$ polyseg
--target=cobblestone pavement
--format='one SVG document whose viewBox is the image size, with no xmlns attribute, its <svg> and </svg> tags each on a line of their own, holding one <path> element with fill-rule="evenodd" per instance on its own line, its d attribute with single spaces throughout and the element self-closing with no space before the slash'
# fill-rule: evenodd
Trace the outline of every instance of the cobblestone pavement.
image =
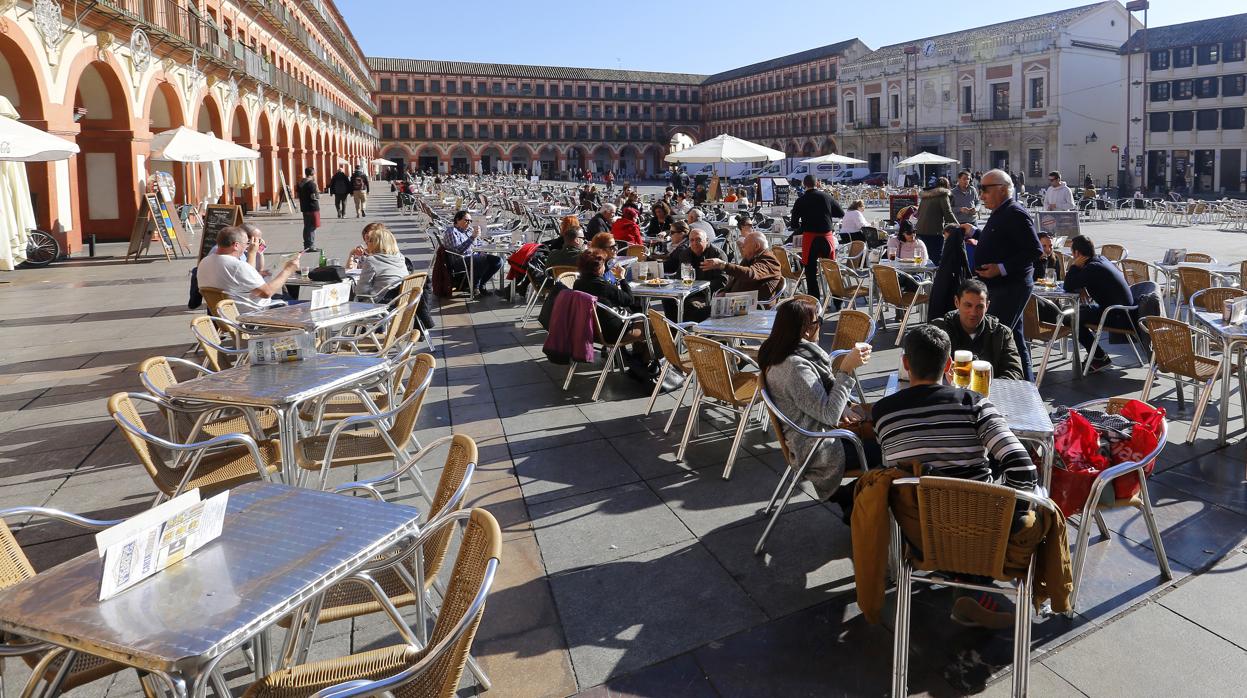
<svg viewBox="0 0 1247 698">
<path fill-rule="evenodd" d="M 439 370 L 416 430 L 423 443 L 454 431 L 478 440 L 482 461 L 470 493 L 471 504 L 491 509 L 504 527 L 503 565 L 474 648 L 500 696 L 762 696 L 885 695 L 889 689 L 893 623 L 867 625 L 854 604 L 848 532 L 834 508 L 801 494 L 780 522 L 763 557 L 751 553 L 763 523 L 758 515 L 783 466 L 771 435 L 752 428 L 730 482 L 719 477 L 734 426 L 726 414 L 708 413 L 684 463 L 673 458 L 680 434 L 661 430 L 675 400 L 664 395 L 648 418 L 640 384 L 612 375 L 599 402 L 589 401 L 593 380 L 582 370 L 566 393 L 560 388 L 565 369 L 545 361 L 536 323 L 517 324 L 523 306 L 492 298 L 466 305 L 459 299 L 443 302 L 435 332 Z M 1106 515 L 1112 539 L 1093 533 L 1078 614 L 1037 621 L 1031 686 L 1035 695 L 1243 695 L 1247 688 L 1247 489 L 1241 408 L 1232 395 L 1230 446 L 1216 448 L 1214 404 L 1192 444 L 1180 443 L 1189 425 L 1191 402 L 1179 410 L 1172 382 L 1165 379 L 1158 400 L 1172 415 L 1171 438 L 1150 485 L 1174 579 L 1160 580 L 1146 529 L 1133 509 Z M 155 489 L 104 410 L 109 393 L 140 390 L 135 365 L 151 355 L 189 355 L 188 260 L 123 263 L 121 245 L 107 244 L 95 257 L 0 275 L 0 505 L 46 505 L 105 519 L 131 515 L 146 508 Z M 910 690 L 936 695 L 1007 694 L 1011 634 L 963 629 L 948 622 L 949 591 L 920 592 L 915 605 Z M 1157 228 L 1138 220 L 1084 224 L 1097 243 L 1125 243 L 1133 257 L 1156 261 L 1169 246 L 1210 252 L 1227 262 L 1247 257 L 1247 236 L 1206 227 Z M 1077 381 L 1064 358 L 1051 367 L 1042 388 L 1050 405 L 1139 392 L 1143 376 L 1124 345 L 1110 345 L 1118 367 Z M 329 657 L 396 641 L 383 619 L 371 618 L 323 626 L 312 657 Z M 17 535 L 38 570 L 90 549 L 90 537 L 61 526 L 31 526 Z M 406 252 L 423 267 L 430 256 L 421 220 L 394 215 L 387 196 L 374 196 L 374 215 L 392 226 Z M 876 352 L 863 378 L 869 398 L 878 398 L 899 354 L 890 330 L 876 336 Z M 299 224 L 290 214 L 252 218 L 265 228 L 272 260 L 297 247 Z M 318 238 L 330 256 L 343 256 L 357 242 L 362 219 L 328 219 Z M 75 690 L 75 694 L 129 696 L 140 690 L 130 671 Z M 231 685 L 240 690 L 249 678 L 238 658 L 227 667 Z M 24 681 L 24 664 L 10 662 L 9 682 Z"/>
</svg>

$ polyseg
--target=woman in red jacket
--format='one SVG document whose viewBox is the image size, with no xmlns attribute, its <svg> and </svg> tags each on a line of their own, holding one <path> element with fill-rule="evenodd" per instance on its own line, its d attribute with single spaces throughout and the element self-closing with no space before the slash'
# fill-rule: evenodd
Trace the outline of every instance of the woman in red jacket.
<svg viewBox="0 0 1247 698">
<path fill-rule="evenodd" d="M 635 208 L 625 207 L 621 212 L 620 217 L 612 223 L 611 234 L 616 241 L 631 244 L 643 245 L 644 243 L 637 221 L 638 212 Z"/>
</svg>

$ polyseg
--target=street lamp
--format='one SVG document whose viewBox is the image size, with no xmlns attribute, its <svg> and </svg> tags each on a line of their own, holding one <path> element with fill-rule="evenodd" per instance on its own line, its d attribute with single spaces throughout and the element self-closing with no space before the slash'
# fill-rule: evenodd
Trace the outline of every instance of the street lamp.
<svg viewBox="0 0 1247 698">
<path fill-rule="evenodd" d="M 1098 138 L 1094 131 L 1085 137 L 1085 144 L 1096 142 Z"/>
<path fill-rule="evenodd" d="M 1141 104 L 1143 115 L 1146 116 L 1147 94 L 1147 76 L 1150 60 L 1150 55 L 1148 51 L 1148 10 L 1150 6 L 1149 0 L 1131 0 L 1124 5 L 1128 15 L 1127 24 L 1128 32 L 1134 12 L 1142 11 L 1144 15 L 1141 53 L 1143 68 Z M 1134 157 L 1141 157 L 1144 165 L 1140 168 L 1141 176 L 1141 184 L 1143 189 L 1148 188 L 1146 140 L 1147 136 L 1147 123 L 1140 126 L 1141 142 L 1139 153 Z M 1126 166 L 1127 171 L 1133 173 L 1132 163 L 1127 160 Z M 1127 55 L 1129 69 L 1133 50 L 1128 50 Z M 1130 153 L 1129 140 L 1127 135 L 1126 151 L 1128 158 Z M 1128 88 L 1128 115 L 1130 102 Z"/>
</svg>

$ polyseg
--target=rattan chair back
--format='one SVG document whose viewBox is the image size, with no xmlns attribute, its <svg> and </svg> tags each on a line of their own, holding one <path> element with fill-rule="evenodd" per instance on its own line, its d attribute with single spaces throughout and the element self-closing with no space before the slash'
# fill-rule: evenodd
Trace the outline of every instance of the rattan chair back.
<svg viewBox="0 0 1247 698">
<path fill-rule="evenodd" d="M 1240 287 L 1247 288 L 1247 260 L 1245 260 L 1240 262 L 1240 270 L 1239 281 Z M 1245 211 L 1243 215 L 1247 218 L 1247 211 Z"/>
<path fill-rule="evenodd" d="M 775 245 L 770 249 L 780 264 L 781 272 L 784 277 L 795 281 L 801 279 L 801 272 L 794 267 L 787 249 L 781 245 Z"/>
<path fill-rule="evenodd" d="M 111 395 L 106 405 L 111 417 L 122 427 L 120 430 L 149 476 L 161 491 L 168 495 L 175 491 L 180 481 L 180 474 L 168 466 L 160 454 L 144 439 L 123 424 L 122 420 L 144 432 L 148 431 L 132 399 L 123 391 Z"/>
<path fill-rule="evenodd" d="M 1213 287 L 1213 278 L 1211 272 L 1206 269 L 1180 266 L 1178 268 L 1179 282 L 1181 287 L 1182 295 L 1188 299 L 1195 293 Z"/>
<path fill-rule="evenodd" d="M 1199 364 L 1216 361 L 1207 357 L 1201 357 L 1196 354 L 1192 340 L 1194 333 L 1192 326 L 1178 320 L 1156 316 L 1148 316 L 1141 320 L 1147 329 L 1151 339 L 1154 360 L 1157 370 L 1201 381 L 1207 380 L 1208 375 L 1201 375 Z"/>
<path fill-rule="evenodd" d="M 199 291 L 202 296 L 210 314 L 216 315 L 218 313 L 217 309 L 221 301 L 229 299 L 223 290 L 211 287 L 206 287 L 200 286 Z"/>
<path fill-rule="evenodd" d="M 669 326 L 667 318 L 660 312 L 653 308 L 646 310 L 649 322 L 651 338 L 657 343 L 663 356 L 672 367 L 682 370 L 684 357 L 681 357 L 678 346 Z"/>
<path fill-rule="evenodd" d="M 917 490 L 918 510 L 921 529 L 922 561 L 914 564 L 925 570 L 937 570 L 955 574 L 988 576 L 999 579 L 1004 579 L 1003 567 L 1016 500 L 1013 489 L 1006 486 L 957 478 L 921 477 Z"/>
<path fill-rule="evenodd" d="M 231 363 L 218 348 L 224 346 L 222 338 L 213 319 L 209 316 L 199 315 L 191 319 L 191 325 L 195 332 L 197 342 L 209 365 L 215 372 L 230 367 Z"/>
<path fill-rule="evenodd" d="M 866 342 L 871 336 L 874 324 L 869 314 L 861 311 L 844 309 L 840 311 L 830 350 L 835 351 L 850 349 L 858 342 Z"/>
<path fill-rule="evenodd" d="M 1247 296 L 1247 290 L 1234 287 L 1212 287 L 1191 295 L 1191 303 L 1198 310 L 1207 312 L 1222 313 L 1224 301 Z"/>
<path fill-rule="evenodd" d="M 479 462 L 477 445 L 471 437 L 463 434 L 454 434 L 450 446 L 429 511 L 428 522 L 462 508 L 463 498 L 454 499 L 469 474 L 470 468 Z M 438 529 L 422 544 L 423 578 L 430 585 L 440 572 L 452 538 L 453 527 L 446 526 Z"/>
<path fill-rule="evenodd" d="M 1116 262 L 1124 260 L 1128 257 L 1128 252 L 1126 248 L 1119 244 L 1108 243 L 1101 246 L 1100 250 L 1100 254 L 1108 260 Z"/>
<path fill-rule="evenodd" d="M 410 440 L 427 393 L 426 381 L 435 368 L 435 359 L 432 354 L 423 353 L 417 355 L 412 363 L 404 394 L 404 407 L 394 416 L 394 420 L 388 431 L 395 444 L 403 449 Z"/>
<path fill-rule="evenodd" d="M 1043 321 L 1040 316 L 1039 307 L 1041 303 L 1045 303 L 1057 312 L 1055 304 L 1033 295 L 1029 299 L 1024 309 L 1023 320 L 1023 334 L 1029 340 L 1048 341 L 1058 334 L 1058 338 L 1066 336 L 1070 333 L 1069 325 L 1062 323 L 1051 323 Z"/>
<path fill-rule="evenodd" d="M 792 301 L 798 301 L 798 300 L 806 302 L 810 304 L 816 308 L 820 307 L 820 301 L 811 295 L 800 293 L 794 293 L 792 297 L 787 300 Z"/>
<path fill-rule="evenodd" d="M 636 244 L 629 244 L 623 252 L 623 256 L 633 257 L 639 261 L 646 261 L 646 249 L 644 245 Z"/>
<path fill-rule="evenodd" d="M 886 265 L 876 265 L 872 269 L 877 292 L 884 302 L 894 306 L 904 306 L 909 304 L 904 298 L 897 273 L 895 269 Z"/>
<path fill-rule="evenodd" d="M 848 245 L 845 257 L 845 262 L 849 268 L 860 269 L 864 266 L 868 247 L 866 242 L 862 240 L 852 240 Z"/>
<path fill-rule="evenodd" d="M 144 378 L 144 383 L 162 394 L 166 392 L 168 388 L 179 383 L 168 360 L 163 356 L 156 356 L 147 359 L 140 363 L 139 372 Z"/>
<path fill-rule="evenodd" d="M 1137 283 L 1151 280 L 1151 268 L 1145 260 L 1124 258 L 1118 261 L 1118 265 L 1122 271 L 1128 286 L 1132 286 Z"/>
<path fill-rule="evenodd" d="M 856 291 L 861 289 L 850 288 L 844 280 L 840 264 L 834 260 L 822 257 L 819 261 L 820 270 L 832 297 L 847 299 L 852 298 Z"/>
<path fill-rule="evenodd" d="M 729 364 L 728 355 L 721 344 L 707 338 L 690 335 L 685 338 L 685 344 L 700 387 L 705 396 L 737 407 L 746 403 L 737 400 L 733 382 L 733 370 Z"/>
<path fill-rule="evenodd" d="M 418 271 L 408 275 L 402 279 L 399 294 L 405 294 L 418 289 L 423 289 L 427 281 L 428 272 L 424 271 Z"/>
<path fill-rule="evenodd" d="M 23 550 L 5 521 L 0 518 L 0 589 L 6 588 L 35 576 L 35 572 Z"/>
<path fill-rule="evenodd" d="M 560 283 L 569 288 L 573 287 L 578 277 L 578 273 L 575 269 L 568 271 L 563 271 L 554 276 L 556 282 Z"/>
<path fill-rule="evenodd" d="M 1215 263 L 1215 258 L 1211 255 L 1207 253 L 1187 252 L 1184 256 L 1183 261 L 1194 263 Z"/>
</svg>

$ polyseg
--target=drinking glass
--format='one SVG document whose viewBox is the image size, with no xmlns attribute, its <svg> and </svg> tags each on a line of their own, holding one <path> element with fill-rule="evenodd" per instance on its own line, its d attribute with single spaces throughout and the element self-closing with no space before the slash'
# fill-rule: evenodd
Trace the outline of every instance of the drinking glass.
<svg viewBox="0 0 1247 698">
<path fill-rule="evenodd" d="M 1050 268 L 1045 270 L 1045 281 L 1046 285 L 1051 286 L 1055 286 L 1057 281 L 1056 276 L 1056 269 Z"/>
<path fill-rule="evenodd" d="M 643 283 L 647 281 L 649 277 L 649 268 L 648 264 L 644 263 L 640 263 L 637 265 L 638 269 L 638 276 L 641 282 Z"/>
<path fill-rule="evenodd" d="M 690 264 L 681 264 L 680 271 L 680 276 L 682 284 L 687 286 L 692 285 L 695 275 L 694 267 Z"/>
<path fill-rule="evenodd" d="M 972 351 L 964 350 L 954 351 L 953 378 L 954 385 L 959 388 L 968 388 L 971 383 L 971 377 L 973 357 Z"/>
<path fill-rule="evenodd" d="M 970 389 L 986 397 L 988 396 L 993 375 L 992 364 L 987 361 L 977 360 L 972 362 Z"/>
</svg>

